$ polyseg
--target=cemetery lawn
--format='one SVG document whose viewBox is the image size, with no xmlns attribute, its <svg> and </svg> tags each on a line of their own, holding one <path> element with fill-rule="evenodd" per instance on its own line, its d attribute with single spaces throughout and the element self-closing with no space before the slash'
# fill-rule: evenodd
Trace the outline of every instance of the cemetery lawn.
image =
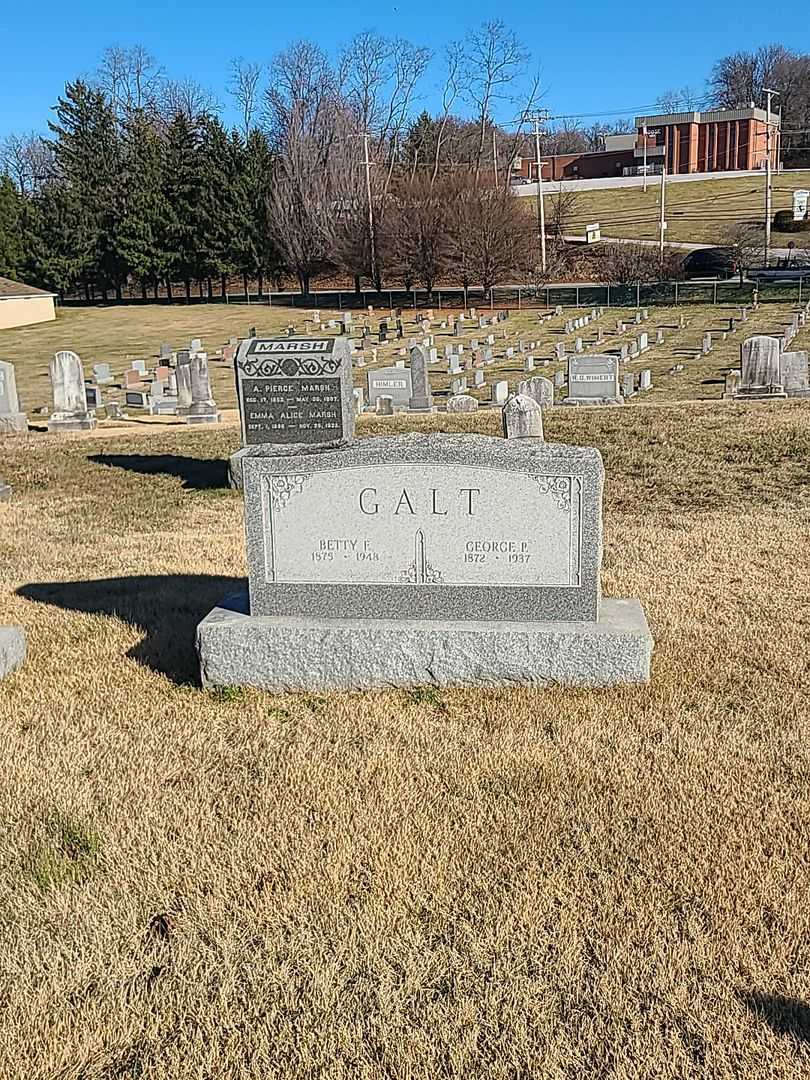
<svg viewBox="0 0 810 1080">
<path fill-rule="evenodd" d="M 245 576 L 241 498 L 225 486 L 225 458 L 238 443 L 238 429 L 121 431 L 116 438 L 47 435 L 0 440 L 0 473 L 16 490 L 0 510 L 0 623 L 20 622 L 29 634 L 29 662 L 0 686 L 0 893 L 4 1021 L 0 1029 L 0 1075 L 6 1080 L 213 1077 L 420 1078 L 739 1077 L 806 1078 L 810 1069 L 810 690 L 807 663 L 810 622 L 810 401 L 770 404 L 675 403 L 601 410 L 553 410 L 546 420 L 547 439 L 597 446 L 606 460 L 604 594 L 641 598 L 655 638 L 652 683 L 645 687 L 594 691 L 520 688 L 273 696 L 250 689 L 203 693 L 195 681 L 194 630 L 198 620 Z M 498 432 L 499 415 L 360 421 L 361 435 L 409 429 Z M 188 314 L 198 328 L 204 308 Z"/>
<path fill-rule="evenodd" d="M 740 311 L 732 305 L 688 302 L 713 286 L 683 284 L 680 290 L 685 300 L 676 307 L 650 306 L 650 319 L 638 327 L 631 322 L 636 307 L 608 307 L 599 323 L 565 336 L 562 330 L 567 319 L 587 311 L 603 297 L 596 296 L 580 309 L 566 307 L 561 315 L 540 324 L 537 309 L 513 310 L 506 323 L 481 330 L 468 321 L 459 337 L 437 326 L 432 330 L 440 358 L 446 345 L 462 343 L 469 353 L 473 338 L 483 344 L 489 331 L 495 331 L 495 362 L 486 369 L 487 387 L 468 392 L 488 402 L 493 381 L 507 379 L 512 390 L 527 376 L 517 342 L 535 341 L 536 374 L 552 377 L 556 371 L 567 372 L 567 361 L 554 360 L 555 345 L 562 341 L 571 353 L 576 335 L 582 335 L 587 351 L 614 350 L 646 331 L 651 348 L 626 365 L 624 371 L 651 370 L 654 389 L 631 400 L 632 407 L 662 401 L 720 399 L 726 370 L 739 367 L 739 348 L 744 336 L 781 332 L 795 311 L 796 285 L 785 286 L 785 301 L 763 303 L 725 342 L 720 333 Z M 214 356 L 231 335 L 244 335 L 253 324 L 264 337 L 284 332 L 290 324 L 303 335 L 310 307 L 270 307 L 265 304 L 157 305 L 60 309 L 55 322 L 0 332 L 0 358 L 14 361 L 20 399 L 33 425 L 45 430 L 48 415 L 36 415 L 37 408 L 50 412 L 51 398 L 48 364 L 56 349 L 71 348 L 81 356 L 87 378 L 94 363 L 107 362 L 118 379 L 134 358 L 147 358 L 152 367 L 164 340 L 181 349 L 198 336 L 210 355 L 210 375 L 214 395 L 221 410 L 236 410 L 233 367 Z M 367 373 L 370 368 L 388 366 L 401 359 L 399 349 L 408 342 L 394 339 L 378 347 L 376 363 L 366 349 L 367 367 L 354 369 L 355 385 L 367 391 Z M 440 404 L 452 381 L 441 363 L 431 368 L 431 382 Z M 412 309 L 403 310 L 405 339 L 418 333 Z M 713 331 L 714 350 L 708 356 L 698 356 L 704 332 Z M 803 327 L 791 348 L 810 349 L 810 325 Z M 104 400 L 117 398 L 123 405 L 123 392 L 102 388 Z M 378 307 L 370 323 L 375 330 L 387 311 Z M 142 426 L 151 421 L 132 409 L 132 422 Z M 657 327 L 665 328 L 665 343 L 655 345 Z M 597 324 L 605 333 L 603 346 L 595 344 Z M 340 311 L 321 311 L 322 319 L 338 318 Z M 616 320 L 627 320 L 626 331 L 616 334 Z M 515 349 L 513 357 L 504 355 L 509 345 Z M 677 330 L 681 314 L 688 324 Z M 173 419 L 159 423 L 183 427 Z"/>
<path fill-rule="evenodd" d="M 667 241 L 715 244 L 728 242 L 727 232 L 737 223 L 763 222 L 764 176 L 743 177 L 670 183 L 667 187 L 666 200 Z M 601 189 L 578 192 L 571 200 L 564 228 L 566 233 L 584 235 L 586 224 L 599 221 L 603 236 L 612 237 L 657 240 L 659 236 L 660 204 L 660 177 L 651 177 L 646 194 L 641 187 Z M 810 186 L 810 170 L 785 172 L 774 176 L 773 211 L 792 208 L 792 191 Z M 782 233 L 773 231 L 772 238 L 773 247 L 786 247 L 791 240 L 799 247 L 810 247 L 810 232 Z M 555 184 L 548 182 L 545 191 L 550 200 L 556 199 Z M 535 215 L 535 197 L 524 197 L 528 211 Z"/>
</svg>

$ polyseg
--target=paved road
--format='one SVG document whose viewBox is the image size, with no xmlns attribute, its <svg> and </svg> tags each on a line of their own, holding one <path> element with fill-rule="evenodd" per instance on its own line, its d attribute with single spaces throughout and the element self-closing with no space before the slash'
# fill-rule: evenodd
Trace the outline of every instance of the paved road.
<svg viewBox="0 0 810 1080">
<path fill-rule="evenodd" d="M 544 191 L 555 193 L 561 190 L 565 192 L 576 192 L 616 188 L 643 187 L 644 177 L 632 176 L 630 177 L 614 177 L 584 180 L 544 181 Z M 667 175 L 667 184 L 707 180 L 719 180 L 746 177 L 756 177 L 761 179 L 764 186 L 764 174 L 762 170 L 737 170 L 722 172 Z M 519 196 L 535 196 L 537 192 L 537 182 L 533 183 L 513 186 L 512 191 Z M 652 176 L 647 177 L 648 187 L 660 187 L 660 176 Z M 784 175 L 805 170 L 783 170 Z"/>
<path fill-rule="evenodd" d="M 659 247 L 659 240 L 639 239 L 610 237 L 602 235 L 601 241 L 622 244 L 635 244 L 647 246 Z M 665 242 L 665 247 L 674 249 L 688 251 L 700 250 L 719 246 L 714 244 L 677 242 Z M 772 259 L 787 258 L 792 255 L 795 259 L 797 252 L 803 249 L 774 248 L 770 249 Z M 564 241 L 585 244 L 585 237 L 581 235 L 569 235 L 563 237 Z"/>
</svg>

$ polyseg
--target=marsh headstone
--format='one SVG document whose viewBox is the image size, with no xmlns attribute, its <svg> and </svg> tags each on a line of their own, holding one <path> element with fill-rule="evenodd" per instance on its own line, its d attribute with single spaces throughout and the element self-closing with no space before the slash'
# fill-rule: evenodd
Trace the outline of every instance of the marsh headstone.
<svg viewBox="0 0 810 1080">
<path fill-rule="evenodd" d="M 341 443 L 354 436 L 355 407 L 352 391 L 351 358 L 348 338 L 288 337 L 262 338 L 254 337 L 240 342 L 235 361 L 236 386 L 240 413 L 243 446 Z"/>
</svg>

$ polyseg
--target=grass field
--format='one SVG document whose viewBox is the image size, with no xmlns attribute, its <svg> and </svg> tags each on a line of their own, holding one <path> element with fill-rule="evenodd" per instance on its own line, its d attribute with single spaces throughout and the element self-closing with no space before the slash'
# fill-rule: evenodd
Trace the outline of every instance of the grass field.
<svg viewBox="0 0 810 1080">
<path fill-rule="evenodd" d="M 667 241 L 712 244 L 726 242 L 729 229 L 736 223 L 762 223 L 764 218 L 764 178 L 747 176 L 739 178 L 671 183 L 667 188 L 666 201 Z M 599 221 L 604 236 L 641 239 L 658 239 L 660 216 L 660 178 L 652 177 L 645 194 L 640 186 L 578 192 L 573 198 L 569 220 L 565 224 L 566 233 L 583 233 L 587 224 Z M 810 187 L 810 171 L 796 171 L 774 176 L 773 210 L 792 208 L 792 191 Z M 810 247 L 810 232 L 784 234 L 774 231 L 772 237 L 773 247 L 786 247 L 791 240 L 799 247 Z M 554 183 L 547 183 L 546 195 L 552 202 L 557 196 Z M 524 201 L 533 208 L 537 200 L 528 196 Z"/>
<path fill-rule="evenodd" d="M 38 436 L 0 440 L 0 472 L 16 491 L 0 509 L 0 621 L 25 624 L 31 649 L 26 667 L 0 685 L 0 997 L 0 1074 L 5 1080 L 218 1077 L 440 1078 L 802 1078 L 810 1071 L 810 857 L 810 697 L 807 662 L 810 598 L 810 401 L 769 405 L 667 404 L 649 408 L 551 411 L 547 438 L 599 447 L 607 465 L 604 593 L 641 598 L 656 641 L 651 685 L 610 691 L 503 689 L 274 696 L 255 691 L 201 692 L 196 682 L 193 642 L 195 622 L 245 574 L 241 498 L 225 487 L 225 457 L 238 443 L 238 429 L 119 431 L 115 438 Z M 360 421 L 362 436 L 409 428 L 498 432 L 493 412 L 474 416 Z"/>
<path fill-rule="evenodd" d="M 540 324 L 536 310 L 514 311 L 508 320 L 496 328 L 495 363 L 486 369 L 489 386 L 471 394 L 488 401 L 491 382 L 505 378 L 513 389 L 525 376 L 523 355 L 505 356 L 507 346 L 517 347 L 518 341 L 535 341 L 536 374 L 550 376 L 567 368 L 567 363 L 554 360 L 554 345 L 562 340 L 570 352 L 579 333 L 592 350 L 612 349 L 646 331 L 653 346 L 625 369 L 651 368 L 654 390 L 632 401 L 637 404 L 666 400 L 718 399 L 721 394 L 725 370 L 739 366 L 739 346 L 743 336 L 778 331 L 789 321 L 795 306 L 788 302 L 763 304 L 724 342 L 717 333 L 715 350 L 707 357 L 689 358 L 687 349 L 701 346 L 704 330 L 720 331 L 738 311 L 735 307 L 688 303 L 673 307 L 650 307 L 650 321 L 616 334 L 616 320 L 631 319 L 634 308 L 610 308 L 600 322 L 605 335 L 604 346 L 595 346 L 595 325 L 565 336 L 562 329 L 567 318 L 584 312 L 567 307 L 562 315 Z M 282 333 L 290 323 L 303 334 L 307 310 L 251 305 L 202 305 L 193 307 L 148 305 L 143 307 L 78 308 L 60 309 L 57 322 L 13 330 L 0 331 L 0 358 L 14 361 L 19 393 L 33 423 L 44 427 L 46 418 L 33 415 L 33 410 L 51 405 L 48 363 L 56 349 L 71 348 L 81 356 L 87 377 L 94 362 L 108 362 L 119 377 L 133 358 L 148 357 L 154 365 L 161 341 L 169 341 L 176 347 L 186 346 L 192 337 L 198 337 L 212 354 L 233 335 L 244 335 L 251 324 L 264 334 Z M 221 409 L 236 407 L 234 379 L 230 365 L 212 359 L 210 367 L 214 395 Z M 354 369 L 355 386 L 367 387 L 367 369 L 394 363 L 406 341 L 393 341 L 379 348 L 376 361 L 369 358 L 368 367 Z M 468 349 L 474 336 L 482 342 L 488 331 L 469 328 L 458 338 L 435 327 L 435 341 L 441 358 L 445 343 L 463 342 Z M 447 392 L 451 381 L 442 362 L 431 370 L 433 389 L 440 395 Z M 419 336 L 411 311 L 403 311 L 405 336 Z M 810 348 L 810 326 L 797 337 L 794 348 Z M 655 346 L 655 329 L 667 327 L 664 345 Z M 685 329 L 675 330 L 681 313 L 689 320 Z M 682 362 L 685 371 L 670 375 L 671 369 Z M 371 322 L 375 326 L 387 311 L 377 312 Z M 341 313 L 321 311 L 324 319 Z"/>
</svg>

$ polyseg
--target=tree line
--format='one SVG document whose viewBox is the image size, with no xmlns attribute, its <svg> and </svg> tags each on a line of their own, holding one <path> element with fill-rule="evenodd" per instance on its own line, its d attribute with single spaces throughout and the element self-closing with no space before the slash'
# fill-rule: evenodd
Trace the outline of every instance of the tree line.
<svg viewBox="0 0 810 1080">
<path fill-rule="evenodd" d="M 94 75 L 67 83 L 46 133 L 11 136 L 0 145 L 0 273 L 64 293 L 106 297 L 134 289 L 144 297 L 223 294 L 234 279 L 278 288 L 292 277 L 307 294 L 315 277 L 328 274 L 353 277 L 356 287 L 420 286 L 431 290 L 439 282 L 489 287 L 508 279 L 539 282 L 570 271 L 571 255 L 561 240 L 570 197 L 552 192 L 547 209 L 548 246 L 545 273 L 540 268 L 537 223 L 528 200 L 513 199 L 509 185 L 518 157 L 536 154 L 530 128 L 542 97 L 534 59 L 519 38 L 498 20 L 476 28 L 443 50 L 439 104 L 432 113 L 417 107 L 433 57 L 425 47 L 367 32 L 358 35 L 334 58 L 314 42 L 297 41 L 264 66 L 240 59 L 232 63 L 228 88 L 239 121 L 228 130 L 212 92 L 190 80 L 172 80 L 142 47 L 107 49 Z M 721 59 L 712 72 L 705 100 L 722 107 L 758 99 L 763 81 L 781 90 L 785 149 L 798 151 L 810 122 L 810 58 L 778 45 Z M 543 129 L 542 154 L 595 150 L 609 132 L 633 129 L 628 120 L 582 127 L 575 119 L 558 118 Z M 692 90 L 665 94 L 663 107 L 696 106 Z"/>
</svg>

